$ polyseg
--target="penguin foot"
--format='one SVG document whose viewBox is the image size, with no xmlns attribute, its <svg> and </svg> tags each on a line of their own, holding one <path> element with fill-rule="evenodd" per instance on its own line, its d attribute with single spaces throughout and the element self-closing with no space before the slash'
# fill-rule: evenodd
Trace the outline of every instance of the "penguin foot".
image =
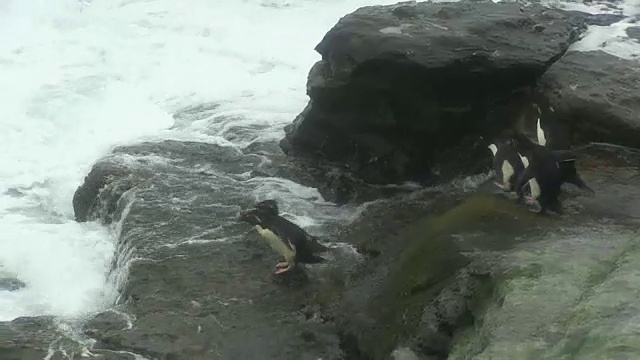
<svg viewBox="0 0 640 360">
<path fill-rule="evenodd" d="M 281 274 L 288 271 L 292 269 L 292 266 L 288 264 L 287 265 L 286 267 L 282 267 L 275 271 L 275 274 Z"/>
<path fill-rule="evenodd" d="M 281 262 L 277 264 L 276 265 L 276 269 L 280 269 L 288 266 L 290 265 L 286 262 Z"/>
<path fill-rule="evenodd" d="M 508 188 L 506 185 L 496 182 L 493 183 L 499 188 L 505 191 L 509 189 Z"/>
<path fill-rule="evenodd" d="M 527 203 L 531 205 L 537 205 L 537 200 L 533 199 L 532 197 L 526 196 L 525 198 Z"/>
</svg>

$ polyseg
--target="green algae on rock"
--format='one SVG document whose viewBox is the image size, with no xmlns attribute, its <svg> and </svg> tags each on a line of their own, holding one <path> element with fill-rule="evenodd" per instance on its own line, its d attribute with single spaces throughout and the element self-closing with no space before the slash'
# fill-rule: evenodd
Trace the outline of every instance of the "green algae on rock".
<svg viewBox="0 0 640 360">
<path fill-rule="evenodd" d="M 491 296 L 494 284 L 490 273 L 479 268 L 475 269 L 469 268 L 471 259 L 463 255 L 453 235 L 477 228 L 479 222 L 491 222 L 495 224 L 500 221 L 535 215 L 501 198 L 489 195 L 474 196 L 439 215 L 428 215 L 420 218 L 397 235 L 386 240 L 396 251 L 387 249 L 353 274 L 355 285 L 345 290 L 333 310 L 333 316 L 341 333 L 343 347 L 353 356 L 364 359 L 385 359 L 398 344 L 411 343 L 428 353 L 444 355 L 449 351 L 457 327 L 466 326 L 477 307 L 481 306 L 487 296 Z M 437 301 L 440 296 L 446 296 L 448 301 Z M 457 308 L 448 308 L 449 304 L 455 304 Z"/>
</svg>

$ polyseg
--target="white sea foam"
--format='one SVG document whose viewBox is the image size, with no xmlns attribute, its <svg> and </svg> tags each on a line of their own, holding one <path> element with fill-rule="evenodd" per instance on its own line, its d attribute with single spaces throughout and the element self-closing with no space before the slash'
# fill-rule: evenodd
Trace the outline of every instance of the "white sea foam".
<svg viewBox="0 0 640 360">
<path fill-rule="evenodd" d="M 114 249 L 114 241 L 110 232 L 94 224 L 78 224 L 73 221 L 72 195 L 93 163 L 113 146 L 148 137 L 160 136 L 206 140 L 221 130 L 214 125 L 200 122 L 179 132 L 171 129 L 173 112 L 183 106 L 211 102 L 221 103 L 220 111 L 249 115 L 264 131 L 256 131 L 256 138 L 276 138 L 305 101 L 304 87 L 308 68 L 318 58 L 313 49 L 323 34 L 343 15 L 370 1 L 248 1 L 147 1 L 5 0 L 0 3 L 0 83 L 4 87 L 0 103 L 0 141 L 3 145 L 0 160 L 0 262 L 3 274 L 11 274 L 27 284 L 25 288 L 14 292 L 0 291 L 0 320 L 9 320 L 18 316 L 44 314 L 76 316 L 108 306 L 113 300 L 113 292 L 103 291 L 107 283 L 105 277 Z"/>
<path fill-rule="evenodd" d="M 599 2 L 594 2 L 589 4 L 581 2 L 560 2 L 556 0 L 542 1 L 548 6 L 552 6 L 562 8 L 568 10 L 575 10 L 595 14 L 615 14 L 622 15 L 624 18 L 620 21 L 608 26 L 591 25 L 583 36 L 581 40 L 575 43 L 570 47 L 570 51 L 586 51 L 601 50 L 610 54 L 624 59 L 633 60 L 640 60 L 640 43 L 628 37 L 625 30 L 629 27 L 636 26 L 640 26 L 640 0 L 628 0 L 618 4 L 609 3 L 605 1 Z"/>
<path fill-rule="evenodd" d="M 74 192 L 96 159 L 107 153 L 112 146 L 146 138 L 170 138 L 214 141 L 223 145 L 245 146 L 249 141 L 281 138 L 282 128 L 306 105 L 305 84 L 309 68 L 320 56 L 312 49 L 341 16 L 365 5 L 392 4 L 396 0 L 250 0 L 190 1 L 158 0 L 153 2 L 138 0 L 2 0 L 0 4 L 0 83 L 2 87 L 0 125 L 0 165 L 0 266 L 3 274 L 11 274 L 27 284 L 25 288 L 14 292 L 0 291 L 0 320 L 8 320 L 18 316 L 45 314 L 74 317 L 103 308 L 113 302 L 115 294 L 107 289 L 106 273 L 114 250 L 113 233 L 94 224 L 74 223 L 71 201 Z M 172 115 L 177 109 L 201 103 L 217 103 L 216 113 L 242 117 L 242 122 L 227 122 L 219 115 L 174 127 Z M 293 207 L 297 201 L 306 203 L 317 195 L 313 190 L 284 183 L 268 183 L 256 190 L 255 197 L 272 196 L 282 198 Z M 224 137 L 232 127 L 241 127 L 254 136 L 250 140 L 232 141 Z M 302 211 L 299 221 L 310 225 L 319 217 Z M 330 206 L 315 201 L 321 213 L 334 214 Z M 614 40 L 625 45 L 609 45 L 609 50 L 633 44 Z M 636 8 L 629 6 L 627 11 L 630 15 Z M 299 195 L 284 198 L 286 192 Z"/>
</svg>

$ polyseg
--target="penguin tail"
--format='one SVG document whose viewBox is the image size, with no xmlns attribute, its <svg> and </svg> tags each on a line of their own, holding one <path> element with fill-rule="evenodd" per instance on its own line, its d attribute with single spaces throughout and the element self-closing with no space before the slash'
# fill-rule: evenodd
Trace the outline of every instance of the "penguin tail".
<svg viewBox="0 0 640 360">
<path fill-rule="evenodd" d="M 576 186 L 583 190 L 592 193 L 590 194 L 595 194 L 595 191 L 591 188 L 579 177 L 578 177 L 574 180 L 576 180 Z"/>
<path fill-rule="evenodd" d="M 329 247 L 320 243 L 319 238 L 318 238 L 314 236 L 309 236 L 309 245 L 312 251 L 315 252 L 325 252 L 329 250 Z"/>
</svg>

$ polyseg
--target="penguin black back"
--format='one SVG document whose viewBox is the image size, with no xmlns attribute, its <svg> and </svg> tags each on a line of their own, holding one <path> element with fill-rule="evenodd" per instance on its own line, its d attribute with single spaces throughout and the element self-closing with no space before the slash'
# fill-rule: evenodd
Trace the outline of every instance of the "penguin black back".
<svg viewBox="0 0 640 360">
<path fill-rule="evenodd" d="M 518 155 L 517 150 L 512 141 L 507 140 L 507 141 L 491 143 L 488 147 L 493 152 L 493 165 L 496 179 L 495 184 L 505 191 L 514 191 L 516 182 L 518 177 L 524 169 L 523 163 Z"/>
<path fill-rule="evenodd" d="M 327 260 L 314 254 L 326 250 L 326 248 L 317 242 L 316 239 L 299 226 L 287 219 L 279 215 L 278 207 L 275 200 L 269 199 L 260 202 L 254 205 L 254 209 L 249 210 L 241 215 L 240 220 L 247 222 L 253 225 L 257 225 L 272 232 L 295 251 L 296 262 L 305 263 L 319 263 Z"/>
<path fill-rule="evenodd" d="M 523 196 L 523 187 L 530 179 L 535 178 L 540 190 L 538 201 L 541 208 L 540 213 L 543 214 L 548 210 L 552 210 L 560 214 L 562 213 L 562 208 L 559 197 L 563 180 L 563 174 L 560 165 L 561 163 L 575 160 L 570 153 L 557 153 L 550 150 L 531 141 L 523 134 L 519 133 L 514 133 L 514 139 L 518 152 L 527 157 L 529 164 L 521 174 L 516 183 L 515 188 L 518 195 L 518 202 L 522 202 Z"/>
<path fill-rule="evenodd" d="M 553 107 L 549 105 L 548 101 L 541 96 L 536 99 L 537 116 L 536 119 L 536 132 L 538 144 L 554 150 L 566 150 L 571 148 L 571 138 L 568 126 L 564 123 L 560 122 Z"/>
<path fill-rule="evenodd" d="M 554 109 L 543 100 L 543 105 L 540 105 L 539 116 L 537 120 L 536 129 L 538 144 L 547 148 L 558 151 L 567 150 L 571 148 L 571 141 L 568 128 L 566 124 L 562 123 L 558 120 Z M 582 180 L 577 171 L 575 160 L 571 161 L 568 156 L 560 164 L 562 175 L 562 181 L 576 186 L 583 190 L 593 193 L 595 192 Z"/>
<path fill-rule="evenodd" d="M 254 208 L 258 209 L 272 215 L 277 216 L 279 213 L 279 209 L 276 201 L 272 199 L 268 199 L 263 201 L 259 202 L 254 205 Z"/>
</svg>

